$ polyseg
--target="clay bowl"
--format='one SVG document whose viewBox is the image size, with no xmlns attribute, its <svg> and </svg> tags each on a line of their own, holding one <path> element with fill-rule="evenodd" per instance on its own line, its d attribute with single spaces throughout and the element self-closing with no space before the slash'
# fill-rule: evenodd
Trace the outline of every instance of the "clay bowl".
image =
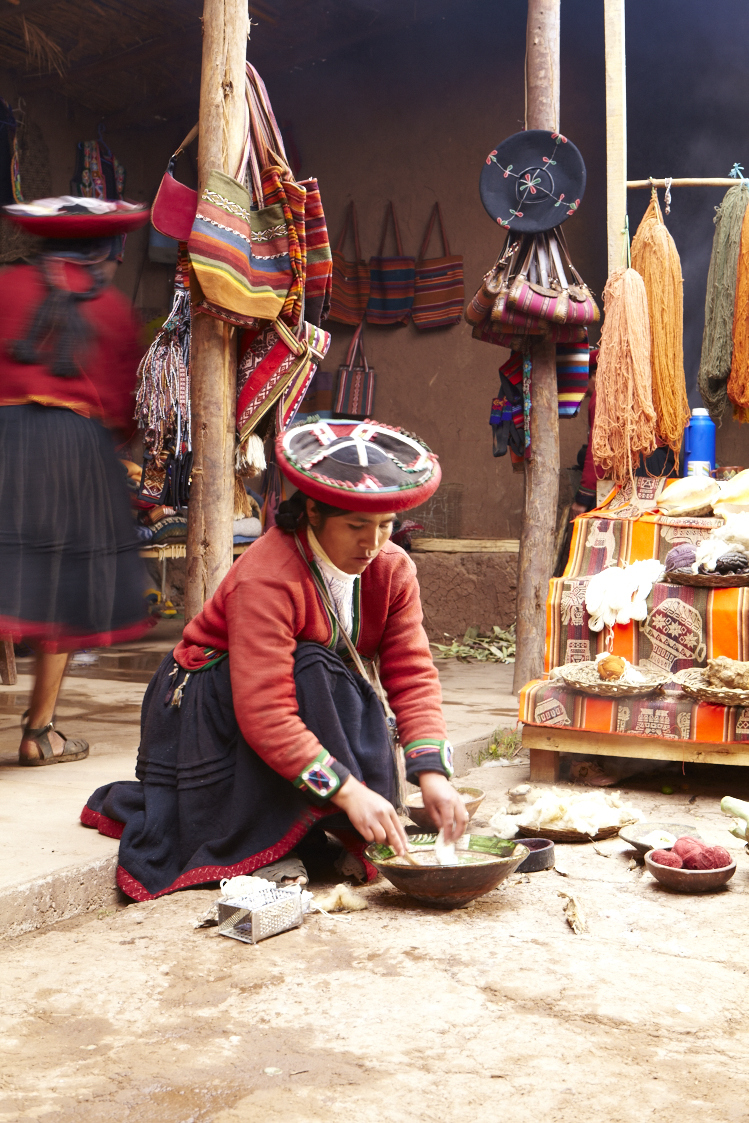
<svg viewBox="0 0 749 1123">
<path fill-rule="evenodd" d="M 528 873 L 537 872 L 552 868 L 555 863 L 555 847 L 553 841 L 543 838 L 524 838 L 523 843 L 530 851 L 529 855 L 517 868 L 517 873 Z"/>
<path fill-rule="evenodd" d="M 621 838 L 643 855 L 653 849 L 652 844 L 641 840 L 657 830 L 666 832 L 677 839 L 686 836 L 702 841 L 702 836 L 690 824 L 685 824 L 658 822 L 638 822 L 628 824 L 620 829 L 618 833 Z"/>
<path fill-rule="evenodd" d="M 697 893 L 708 892 L 719 888 L 727 883 L 733 876 L 736 870 L 736 862 L 721 868 L 710 870 L 695 870 L 681 869 L 660 865 L 652 861 L 649 850 L 644 856 L 645 864 L 652 875 L 662 884 L 668 888 L 678 892 L 687 893 Z"/>
<path fill-rule="evenodd" d="M 427 865 L 419 867 L 406 864 L 404 859 L 397 859 L 393 850 L 384 844 L 372 843 L 365 849 L 365 856 L 394 887 L 423 903 L 440 908 L 454 908 L 464 906 L 472 900 L 489 892 L 509 876 L 531 853 L 527 847 L 512 840 L 503 840 L 488 836 L 465 835 L 456 845 L 457 855 L 464 861 L 452 866 Z M 414 848 L 412 852 L 418 861 L 420 852 L 428 857 L 434 850 L 435 834 L 410 834 L 409 841 Z M 471 865 L 469 856 L 484 859 Z"/>
<path fill-rule="evenodd" d="M 423 798 L 420 792 L 415 792 L 406 797 L 405 808 L 411 820 L 424 831 L 433 831 L 436 825 L 428 814 L 423 805 Z M 479 788 L 469 787 L 457 787 L 456 790 L 468 798 L 464 800 L 469 823 L 485 797 L 485 792 Z"/>
</svg>

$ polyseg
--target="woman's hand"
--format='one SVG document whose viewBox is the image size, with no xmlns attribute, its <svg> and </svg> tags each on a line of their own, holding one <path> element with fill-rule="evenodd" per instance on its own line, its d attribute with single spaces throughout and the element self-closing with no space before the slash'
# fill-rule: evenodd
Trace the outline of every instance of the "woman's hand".
<svg viewBox="0 0 749 1123">
<path fill-rule="evenodd" d="M 400 857 L 405 851 L 407 843 L 406 834 L 393 806 L 379 794 L 371 790 L 350 775 L 336 794 L 331 797 L 332 802 L 345 812 L 355 829 L 369 842 L 388 843 Z"/>
<path fill-rule="evenodd" d="M 445 842 L 454 841 L 461 837 L 468 823 L 468 816 L 465 805 L 460 795 L 443 774 L 436 772 L 423 772 L 418 775 L 425 808 L 435 824 L 444 831 Z"/>
</svg>

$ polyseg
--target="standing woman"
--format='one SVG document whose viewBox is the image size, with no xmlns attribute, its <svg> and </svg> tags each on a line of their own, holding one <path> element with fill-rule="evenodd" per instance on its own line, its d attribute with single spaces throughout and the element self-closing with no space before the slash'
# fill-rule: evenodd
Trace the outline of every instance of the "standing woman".
<svg viewBox="0 0 749 1123">
<path fill-rule="evenodd" d="M 68 197 L 6 207 L 6 217 L 45 239 L 33 263 L 14 265 L 0 273 L 0 624 L 0 635 L 23 639 L 36 650 L 35 681 L 19 752 L 21 765 L 36 766 L 76 761 L 88 755 L 87 741 L 68 739 L 54 727 L 54 707 L 71 650 L 106 645 L 143 634 L 148 625 L 143 594 L 144 580 L 122 467 L 116 457 L 113 433 L 125 438 L 133 428 L 133 394 L 141 350 L 138 326 L 128 301 L 110 286 L 122 251 L 122 234 L 146 223 L 149 209 L 126 204 Z"/>
<path fill-rule="evenodd" d="M 182 641 L 153 678 L 144 698 L 136 780 L 99 787 L 82 811 L 82 822 L 121 840 L 117 884 L 139 901 L 190 886 L 263 870 L 285 858 L 318 823 L 358 858 L 369 841 L 387 841 L 401 854 L 407 841 L 395 808 L 399 805 L 398 756 L 391 744 L 374 668 L 397 722 L 408 780 L 421 786 L 425 806 L 448 840 L 460 836 L 467 821 L 465 806 L 451 783 L 452 755 L 442 714 L 440 685 L 424 630 L 415 566 L 407 554 L 389 540 L 396 513 L 421 504 L 436 490 L 441 476 L 436 458 L 422 443 L 401 430 L 371 422 L 325 421 L 289 429 L 276 440 L 278 464 L 298 491 L 280 507 L 276 525 L 240 557 L 200 613 L 185 627 Z M 369 878 L 376 872 L 364 862 Z"/>
</svg>

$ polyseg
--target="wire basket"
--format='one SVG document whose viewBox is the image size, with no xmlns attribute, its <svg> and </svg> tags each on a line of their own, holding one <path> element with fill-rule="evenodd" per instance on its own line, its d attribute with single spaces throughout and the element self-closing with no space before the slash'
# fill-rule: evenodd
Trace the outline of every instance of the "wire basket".
<svg viewBox="0 0 749 1123">
<path fill-rule="evenodd" d="M 218 901 L 218 933 L 246 943 L 255 943 L 281 932 L 300 926 L 303 920 L 303 910 L 300 886 L 290 886 L 258 891 L 249 897 Z"/>
<path fill-rule="evenodd" d="M 571 689 L 588 694 L 604 697 L 640 697 L 663 691 L 664 685 L 672 679 L 670 675 L 637 668 L 645 678 L 645 682 L 637 684 L 629 684 L 618 681 L 608 681 L 601 679 L 595 661 L 584 661 L 577 663 L 570 663 L 554 668 L 550 683 L 558 679 Z"/>
</svg>

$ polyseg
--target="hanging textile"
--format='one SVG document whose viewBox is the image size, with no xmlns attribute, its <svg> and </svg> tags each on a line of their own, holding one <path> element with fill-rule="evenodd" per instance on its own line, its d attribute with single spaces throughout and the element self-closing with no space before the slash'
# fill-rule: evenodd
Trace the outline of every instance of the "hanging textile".
<svg viewBox="0 0 749 1123">
<path fill-rule="evenodd" d="M 743 217 L 737 275 L 732 336 L 733 348 L 730 377 L 727 386 L 728 397 L 732 404 L 734 419 L 740 422 L 749 422 L 749 206 Z"/>
<path fill-rule="evenodd" d="M 102 141 L 95 140 L 80 142 L 78 146 L 76 167 L 71 184 L 71 194 L 86 197 L 113 201 L 124 198 L 125 169 Z"/>
<path fill-rule="evenodd" d="M 733 329 L 737 271 L 743 221 L 749 200 L 749 189 L 744 181 L 739 185 L 729 189 L 716 213 L 714 238 L 707 282 L 705 317 L 698 385 L 704 403 L 714 421 L 720 422 L 727 400 L 727 383 L 731 370 L 733 346 Z"/>
<path fill-rule="evenodd" d="M 683 434 L 690 417 L 683 362 L 683 281 L 679 256 L 674 241 L 664 223 L 655 191 L 634 238 L 631 250 L 632 266 L 642 277 L 646 290 L 650 323 L 653 405 L 656 414 L 657 438 L 678 456 L 682 444 Z"/>
<path fill-rule="evenodd" d="M 593 458 L 596 465 L 604 469 L 618 485 L 631 480 L 641 454 L 648 455 L 656 448 L 656 420 L 652 398 L 651 348 L 647 296 L 643 280 L 633 268 L 621 268 L 611 272 L 604 291 L 605 317 L 601 337 L 596 379 L 597 396 L 595 422 L 591 437 Z"/>
</svg>

